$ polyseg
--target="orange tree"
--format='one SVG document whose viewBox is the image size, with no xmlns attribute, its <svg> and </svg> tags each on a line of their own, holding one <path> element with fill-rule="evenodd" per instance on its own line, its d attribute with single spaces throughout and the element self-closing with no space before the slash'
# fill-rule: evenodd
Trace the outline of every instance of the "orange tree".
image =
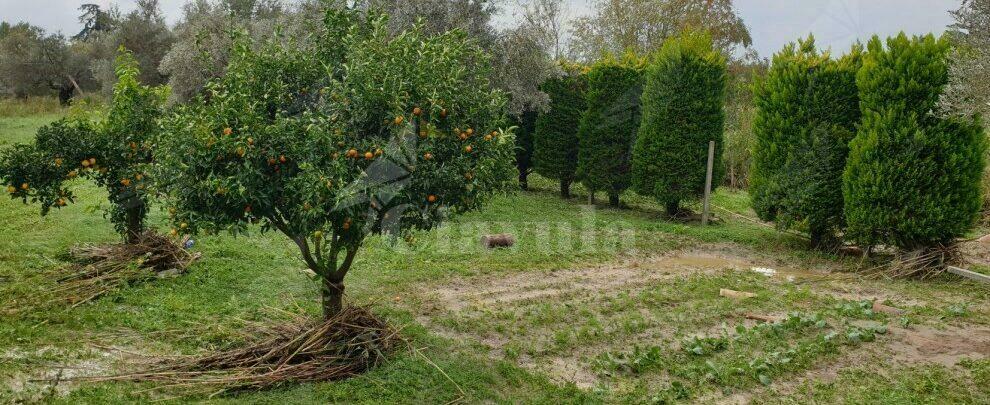
<svg viewBox="0 0 990 405">
<path fill-rule="evenodd" d="M 507 185 L 513 170 L 513 135 L 497 128 L 504 121 L 505 97 L 488 83 L 488 56 L 460 31 L 428 37 L 417 28 L 392 36 L 387 33 L 385 16 L 346 11 L 328 11 L 322 37 L 314 51 L 297 50 L 273 43 L 256 47 L 240 39 L 225 75 L 209 85 L 205 96 L 164 122 L 168 137 L 163 137 L 158 155 L 161 183 L 170 196 L 173 223 L 189 232 L 245 232 L 251 223 L 259 223 L 261 231 L 278 230 L 296 243 L 307 266 L 322 279 L 322 308 L 326 319 L 341 311 L 344 280 L 363 241 L 372 234 L 400 234 L 412 229 L 429 229 L 454 214 L 479 208 L 486 198 Z"/>
<path fill-rule="evenodd" d="M 117 57 L 115 70 L 118 78 L 110 104 L 106 110 L 90 114 L 76 114 L 40 128 L 33 144 L 16 145 L 0 156 L 0 179 L 8 184 L 7 190 L 12 198 L 41 205 L 42 215 L 46 215 L 53 207 L 57 209 L 75 201 L 75 196 L 69 186 L 75 178 L 89 179 L 107 190 L 110 202 L 107 214 L 118 232 L 124 235 L 129 243 L 134 243 L 143 231 L 148 204 L 148 168 L 152 155 L 150 151 L 159 126 L 156 120 L 161 117 L 168 91 L 163 87 L 147 87 L 139 84 L 137 62 L 130 53 L 123 51 Z"/>
</svg>

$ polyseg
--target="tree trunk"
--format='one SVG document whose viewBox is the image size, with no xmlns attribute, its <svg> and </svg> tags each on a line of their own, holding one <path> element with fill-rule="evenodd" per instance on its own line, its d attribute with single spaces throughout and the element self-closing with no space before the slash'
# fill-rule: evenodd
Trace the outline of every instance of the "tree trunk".
<svg viewBox="0 0 990 405">
<path fill-rule="evenodd" d="M 672 202 L 667 202 L 665 206 L 667 214 L 670 217 L 674 217 L 678 215 L 679 211 L 679 201 L 674 201 Z"/>
<path fill-rule="evenodd" d="M 75 90 L 72 86 L 61 86 L 57 88 L 58 92 L 58 96 L 60 105 L 65 106 L 69 105 Z"/>
<path fill-rule="evenodd" d="M 609 202 L 610 206 L 615 207 L 619 207 L 620 205 L 620 198 L 618 194 L 609 194 Z"/>
<path fill-rule="evenodd" d="M 595 205 L 596 201 L 595 200 L 595 191 L 593 190 L 589 190 L 588 200 L 588 204 L 591 205 Z"/>
<path fill-rule="evenodd" d="M 343 303 L 344 285 L 342 281 L 338 282 L 334 282 L 328 278 L 323 278 L 322 299 L 322 307 L 324 320 L 328 320 L 340 313 L 343 308 Z"/>
<path fill-rule="evenodd" d="M 528 174 L 527 170 L 519 170 L 519 177 L 518 179 L 521 190 L 526 191 L 528 190 Z"/>
<path fill-rule="evenodd" d="M 138 199 L 134 199 L 137 201 L 129 205 L 125 212 L 126 228 L 126 242 L 129 244 L 134 244 L 138 243 L 144 230 L 143 223 L 145 204 Z"/>
<path fill-rule="evenodd" d="M 570 189 L 571 181 L 562 179 L 561 181 L 560 179 L 560 192 L 561 198 L 569 198 L 571 197 L 570 193 Z"/>
</svg>

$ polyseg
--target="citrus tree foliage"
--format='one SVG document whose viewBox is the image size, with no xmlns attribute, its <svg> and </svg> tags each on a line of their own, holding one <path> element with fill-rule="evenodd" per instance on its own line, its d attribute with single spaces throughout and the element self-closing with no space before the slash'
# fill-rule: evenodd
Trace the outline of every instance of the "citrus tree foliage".
<svg viewBox="0 0 990 405">
<path fill-rule="evenodd" d="M 138 81 L 139 72 L 136 60 L 128 53 L 121 53 L 116 62 L 117 81 L 110 104 L 104 113 L 96 116 L 78 116 L 60 120 L 39 129 L 34 144 L 16 146 L 5 151 L 0 159 L 0 179 L 5 182 L 10 196 L 28 202 L 41 204 L 43 216 L 53 207 L 60 208 L 76 200 L 70 188 L 75 178 L 88 179 L 107 190 L 110 202 L 108 214 L 117 231 L 133 241 L 143 230 L 148 204 L 148 165 L 151 161 L 151 147 L 159 128 L 156 120 L 161 116 L 167 88 L 141 86 Z"/>
<path fill-rule="evenodd" d="M 833 236 L 844 226 L 842 179 L 849 143 L 860 120 L 859 100 L 855 77 L 861 65 L 862 45 L 855 45 L 847 55 L 837 60 L 816 49 L 814 38 L 789 44 L 774 56 L 774 62 L 768 74 L 756 87 L 757 115 L 754 122 L 756 140 L 750 190 L 755 211 L 762 219 L 776 221 L 780 228 L 798 227 L 809 232 L 815 245 L 834 240 Z"/>
<path fill-rule="evenodd" d="M 536 172 L 545 177 L 559 181 L 561 196 L 567 199 L 570 195 L 570 186 L 573 181 L 577 167 L 578 147 L 578 123 L 586 106 L 586 77 L 581 66 L 566 64 L 562 66 L 565 71 L 563 75 L 548 80 L 540 88 L 550 96 L 550 104 L 547 111 L 539 115 L 536 120 L 533 142 L 533 164 Z"/>
<path fill-rule="evenodd" d="M 721 161 L 725 115 L 724 109 L 726 89 L 726 59 L 713 48 L 710 37 L 702 34 L 688 34 L 666 41 L 655 60 L 646 70 L 642 102 L 643 114 L 633 154 L 633 185 L 637 193 L 655 198 L 666 206 L 669 215 L 678 214 L 680 201 L 703 196 L 707 170 L 706 166 L 709 141 L 715 141 L 716 160 Z M 723 165 L 715 165 L 712 182 L 713 187 L 720 183 L 724 172 Z"/>
<path fill-rule="evenodd" d="M 476 209 L 512 178 L 513 135 L 498 128 L 503 124 L 505 97 L 489 85 L 486 69 L 490 60 L 477 44 L 458 31 L 429 36 L 417 29 L 390 36 L 385 18 L 372 13 L 364 17 L 357 11 L 330 11 L 314 53 L 273 43 L 254 47 L 245 39 L 238 41 L 226 73 L 207 87 L 207 95 L 164 122 L 169 135 L 161 140 L 161 178 L 174 210 L 172 222 L 182 232 L 215 231 L 245 232 L 251 223 L 260 223 L 263 230 L 276 229 L 296 243 L 307 266 L 323 280 L 324 315 L 331 316 L 341 309 L 344 278 L 366 236 L 379 233 L 400 234 L 409 229 L 428 229 L 454 214 Z"/>
<path fill-rule="evenodd" d="M 619 205 L 619 195 L 631 185 L 631 156 L 641 118 L 642 72 L 642 61 L 627 53 L 621 60 L 608 55 L 592 66 L 588 74 L 587 109 L 581 118 L 578 132 L 579 146 L 576 177 L 590 192 L 605 191 L 612 205 Z"/>
<path fill-rule="evenodd" d="M 847 223 L 847 236 L 865 245 L 887 244 L 906 249 L 918 248 L 948 242 L 971 229 L 981 207 L 980 177 L 985 165 L 986 139 L 979 122 L 970 118 L 943 118 L 933 113 L 948 81 L 948 41 L 931 35 L 909 38 L 902 34 L 883 43 L 877 36 L 871 39 L 857 78 L 863 117 L 858 133 L 851 143 L 844 179 L 845 214 Z"/>
<path fill-rule="evenodd" d="M 618 53 L 631 50 L 639 54 L 647 54 L 660 48 L 665 40 L 676 36 L 686 29 L 705 30 L 711 33 L 716 47 L 729 55 L 737 45 L 748 46 L 752 43 L 749 31 L 730 0 L 599 0 L 594 3 L 592 15 L 576 19 L 574 23 L 572 51 L 575 57 L 582 60 L 593 60 L 605 53 Z"/>
</svg>

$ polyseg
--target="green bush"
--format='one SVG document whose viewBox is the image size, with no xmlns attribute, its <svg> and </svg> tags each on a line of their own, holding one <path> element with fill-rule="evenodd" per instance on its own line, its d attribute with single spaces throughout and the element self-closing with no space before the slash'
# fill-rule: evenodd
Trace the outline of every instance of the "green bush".
<svg viewBox="0 0 990 405">
<path fill-rule="evenodd" d="M 565 68 L 565 73 L 561 76 L 550 79 L 540 87 L 548 95 L 551 101 L 547 111 L 539 115 L 536 121 L 533 143 L 533 164 L 536 172 L 545 177 L 559 181 L 561 195 L 564 199 L 570 197 L 570 186 L 575 177 L 578 157 L 578 124 L 585 107 L 586 76 L 576 67 Z"/>
<path fill-rule="evenodd" d="M 606 192 L 612 205 L 619 206 L 619 195 L 631 184 L 631 155 L 641 117 L 640 102 L 642 91 L 642 62 L 632 56 L 628 55 L 621 60 L 611 57 L 606 57 L 594 65 L 588 73 L 587 109 L 580 120 L 578 163 L 576 177 L 592 194 L 597 191 Z"/>
<path fill-rule="evenodd" d="M 682 37 L 666 41 L 653 63 L 647 70 L 642 99 L 642 120 L 633 152 L 632 171 L 633 188 L 641 195 L 654 197 L 665 206 L 669 215 L 678 214 L 680 201 L 703 196 L 706 179 L 709 142 L 715 141 L 715 162 L 721 162 L 725 113 L 724 108 L 727 81 L 725 56 L 713 48 L 711 38 L 702 34 L 686 34 Z M 713 172 L 712 187 L 721 183 L 725 167 L 716 163 Z"/>
<path fill-rule="evenodd" d="M 366 237 L 375 234 L 405 235 L 409 230 L 430 228 L 455 215 L 478 208 L 511 180 L 514 140 L 511 131 L 503 131 L 506 96 L 491 87 L 488 78 L 489 56 L 460 31 L 429 36 L 418 28 L 395 35 L 388 33 L 386 17 L 349 10 L 327 12 L 325 31 L 316 53 L 280 46 L 281 37 L 268 44 L 252 44 L 239 40 L 225 76 L 207 86 L 207 95 L 164 122 L 170 136 L 163 137 L 160 153 L 161 180 L 175 210 L 171 222 L 191 232 L 247 232 L 259 223 L 262 230 L 278 230 L 296 244 L 307 266 L 322 280 L 323 312 L 327 318 L 341 311 L 345 277 Z"/>
<path fill-rule="evenodd" d="M 516 142 L 515 159 L 519 185 L 522 190 L 528 190 L 528 175 L 533 171 L 534 135 L 538 113 L 537 111 L 526 109 L 518 116 L 512 115 L 509 117 L 510 125 L 515 127 Z"/>
<path fill-rule="evenodd" d="M 854 46 L 850 53 L 838 60 L 816 50 L 813 36 L 796 44 L 790 44 L 774 56 L 773 65 L 765 78 L 756 86 L 757 115 L 754 124 L 756 141 L 750 191 L 753 196 L 754 208 L 762 219 L 776 221 L 779 228 L 797 227 L 807 229 L 815 245 L 831 244 L 844 224 L 842 182 L 849 142 L 855 132 L 860 117 L 855 77 L 863 59 L 861 46 Z"/>
<path fill-rule="evenodd" d="M 903 34 L 886 40 L 886 47 L 877 36 L 871 40 L 857 79 L 864 121 L 852 143 L 844 176 L 845 212 L 848 236 L 863 245 L 888 244 L 904 249 L 920 248 L 948 242 L 970 230 L 978 217 L 981 204 L 980 178 L 985 164 L 986 140 L 978 120 L 959 118 L 942 118 L 933 113 L 948 81 L 948 63 L 949 41 L 931 35 L 909 38 Z"/>
<path fill-rule="evenodd" d="M 116 67 L 117 81 L 107 110 L 89 114 L 79 114 L 40 128 L 33 145 L 19 145 L 6 151 L 0 158 L 0 180 L 6 183 L 11 197 L 41 204 L 43 216 L 53 207 L 60 208 L 76 200 L 70 188 L 75 177 L 89 179 L 108 191 L 110 202 L 108 214 L 117 231 L 126 237 L 129 242 L 134 242 L 143 230 L 148 204 L 150 179 L 148 173 L 152 157 L 151 148 L 159 130 L 157 119 L 161 117 L 168 92 L 164 87 L 147 87 L 139 84 L 137 62 L 130 53 L 123 52 L 117 57 Z"/>
</svg>

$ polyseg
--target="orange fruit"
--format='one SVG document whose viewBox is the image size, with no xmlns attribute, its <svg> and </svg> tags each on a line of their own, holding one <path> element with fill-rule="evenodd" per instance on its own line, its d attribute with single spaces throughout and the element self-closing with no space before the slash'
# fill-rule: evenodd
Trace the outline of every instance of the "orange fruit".
<svg viewBox="0 0 990 405">
<path fill-rule="evenodd" d="M 247 140 L 247 142 L 249 146 L 254 144 L 254 142 L 253 138 L 249 137 Z"/>
<path fill-rule="evenodd" d="M 14 193 L 18 190 L 13 185 L 9 185 L 7 188 L 8 193 Z"/>
<path fill-rule="evenodd" d="M 137 144 L 135 142 L 131 142 L 130 141 L 129 146 L 132 150 L 137 149 Z"/>
<path fill-rule="evenodd" d="M 396 116 L 394 120 L 395 125 L 399 125 L 403 123 L 404 119 L 404 117 L 400 115 L 401 116 Z"/>
<path fill-rule="evenodd" d="M 486 135 L 484 139 L 486 140 L 484 141 L 491 141 L 492 139 L 492 135 Z"/>
<path fill-rule="evenodd" d="M 434 157 L 433 156 L 431 153 L 427 152 L 428 153 L 425 153 L 423 157 L 424 157 L 425 160 L 430 160 Z"/>
<path fill-rule="evenodd" d="M 223 133 L 224 135 L 228 135 L 228 136 L 232 134 L 232 128 L 228 127 L 226 128 L 224 128 Z"/>
<path fill-rule="evenodd" d="M 242 157 L 245 155 L 245 151 L 243 147 L 239 147 L 238 146 L 237 151 L 238 156 Z"/>
<path fill-rule="evenodd" d="M 91 166 L 95 166 L 97 161 L 96 158 L 91 158 L 89 159 L 89 163 Z"/>
<path fill-rule="evenodd" d="M 364 157 L 366 160 L 370 160 L 373 159 L 374 155 L 371 151 L 369 151 L 364 153 Z"/>
<path fill-rule="evenodd" d="M 471 153 L 473 149 L 471 145 L 469 145 L 464 148 L 465 152 L 470 153 Z"/>
<path fill-rule="evenodd" d="M 356 157 L 358 153 L 356 149 L 349 149 L 347 153 L 347 157 L 354 158 Z"/>
<path fill-rule="evenodd" d="M 270 165 L 274 165 L 276 162 L 275 158 L 271 157 L 269 157 L 267 162 L 269 166 Z"/>
<path fill-rule="evenodd" d="M 65 206 L 66 204 L 65 200 L 61 198 L 60 198 L 56 200 L 56 205 L 62 207 L 60 206 Z"/>
<path fill-rule="evenodd" d="M 67 174 L 68 178 L 73 178 L 77 176 L 77 171 L 73 170 Z"/>
<path fill-rule="evenodd" d="M 21 189 L 24 190 L 28 190 L 29 186 L 29 184 L 27 183 L 22 183 L 21 185 Z"/>
<path fill-rule="evenodd" d="M 184 222 L 179 225 L 180 229 L 186 229 L 188 227 L 187 223 L 184 223 Z"/>
<path fill-rule="evenodd" d="M 287 161 L 286 157 L 284 155 L 280 155 L 279 160 L 279 162 L 284 163 Z"/>
<path fill-rule="evenodd" d="M 89 160 L 83 160 L 81 163 L 82 166 L 85 167 L 89 167 L 90 165 Z"/>
<path fill-rule="evenodd" d="M 473 134 L 474 132 L 473 128 L 468 128 L 466 131 L 469 136 Z"/>
<path fill-rule="evenodd" d="M 170 230 L 169 233 L 171 236 L 177 236 L 178 234 L 177 230 L 173 228 L 173 229 Z"/>
<path fill-rule="evenodd" d="M 125 178 L 120 181 L 120 182 L 123 186 L 127 187 L 130 186 L 131 182 L 131 180 L 127 178 Z"/>
<path fill-rule="evenodd" d="M 139 181 L 143 179 L 143 175 L 139 173 L 135 175 L 135 179 Z"/>
<path fill-rule="evenodd" d="M 430 203 L 432 203 L 436 202 L 437 198 L 436 196 L 431 194 L 427 197 L 427 201 Z"/>
<path fill-rule="evenodd" d="M 468 180 L 472 180 L 473 178 L 473 173 L 469 172 L 467 173 L 465 173 L 464 177 Z"/>
<path fill-rule="evenodd" d="M 54 162 L 57 167 L 60 167 L 62 165 L 63 161 L 61 158 L 58 158 L 54 159 Z"/>
<path fill-rule="evenodd" d="M 467 139 L 468 138 L 468 134 L 466 132 L 462 132 L 459 136 L 459 137 L 462 141 Z"/>
<path fill-rule="evenodd" d="M 413 110 L 413 114 L 417 116 L 421 115 L 422 111 L 421 108 L 417 107 L 416 106 Z"/>
<path fill-rule="evenodd" d="M 447 109 L 441 109 L 440 114 L 441 118 L 446 118 L 448 114 Z"/>
</svg>

